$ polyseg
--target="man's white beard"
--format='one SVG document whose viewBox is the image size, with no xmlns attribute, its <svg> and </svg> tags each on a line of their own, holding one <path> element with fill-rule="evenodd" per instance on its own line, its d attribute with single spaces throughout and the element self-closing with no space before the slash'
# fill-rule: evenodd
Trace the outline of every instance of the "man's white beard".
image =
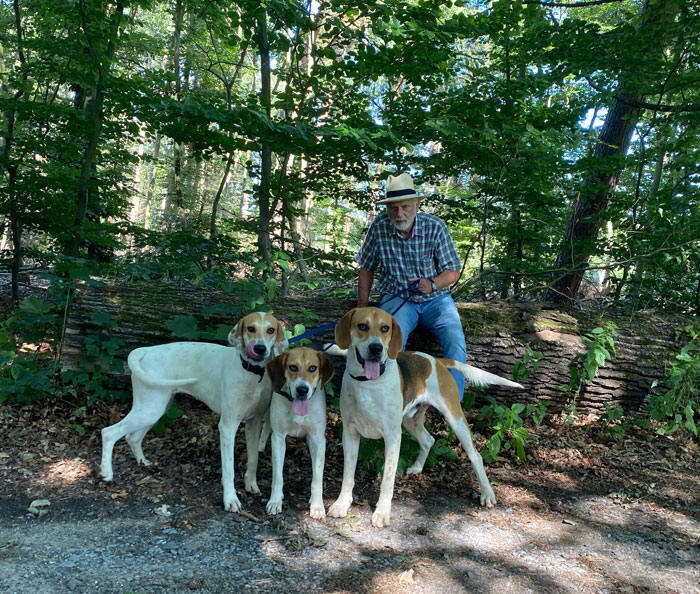
<svg viewBox="0 0 700 594">
<path fill-rule="evenodd" d="M 406 231 L 410 229 L 414 221 L 414 217 L 408 219 L 392 219 L 391 221 L 392 223 L 398 231 Z"/>
</svg>

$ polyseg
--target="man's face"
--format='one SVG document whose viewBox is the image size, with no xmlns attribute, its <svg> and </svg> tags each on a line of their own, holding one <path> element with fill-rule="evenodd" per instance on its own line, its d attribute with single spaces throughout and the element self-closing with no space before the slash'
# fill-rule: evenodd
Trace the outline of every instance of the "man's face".
<svg viewBox="0 0 700 594">
<path fill-rule="evenodd" d="M 398 231 L 403 232 L 410 230 L 412 228 L 421 199 L 414 198 L 405 200 L 397 201 L 386 204 L 387 212 L 390 220 Z"/>
</svg>

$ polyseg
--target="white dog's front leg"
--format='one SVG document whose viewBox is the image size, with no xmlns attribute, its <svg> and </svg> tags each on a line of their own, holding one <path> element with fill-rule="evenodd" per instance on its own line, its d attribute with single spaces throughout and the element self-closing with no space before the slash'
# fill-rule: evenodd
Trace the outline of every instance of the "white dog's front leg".
<svg viewBox="0 0 700 594">
<path fill-rule="evenodd" d="M 282 511 L 283 489 L 283 470 L 286 448 L 286 436 L 283 434 L 273 433 L 271 437 L 272 482 L 271 490 L 271 494 L 267 504 L 266 509 L 269 514 L 278 514 Z"/>
<path fill-rule="evenodd" d="M 232 423 L 226 422 L 222 416 L 219 423 L 220 443 L 222 470 L 222 482 L 224 494 L 223 498 L 224 510 L 232 512 L 237 512 L 242 508 L 234 486 L 234 451 L 235 437 L 238 427 L 238 422 Z"/>
<path fill-rule="evenodd" d="M 391 506 L 393 495 L 394 485 L 400 451 L 401 435 L 399 428 L 398 437 L 389 440 L 385 434 L 385 461 L 382 480 L 380 490 L 380 494 L 377 505 L 372 517 L 372 525 L 379 528 L 390 525 Z"/>
<path fill-rule="evenodd" d="M 354 487 L 354 477 L 357 461 L 359 447 L 360 437 L 356 430 L 348 426 L 343 426 L 343 432 L 344 470 L 341 491 L 337 499 L 331 506 L 328 511 L 328 515 L 332 517 L 345 517 L 352 502 L 352 494 Z"/>
<path fill-rule="evenodd" d="M 314 435 L 310 433 L 307 437 L 307 441 L 312 462 L 312 475 L 310 505 L 310 517 L 314 519 L 321 520 L 325 519 L 325 509 L 323 499 L 323 474 L 325 459 L 325 427 L 324 431 Z"/>
<path fill-rule="evenodd" d="M 245 475 L 245 490 L 254 494 L 261 494 L 257 484 L 257 470 L 259 454 L 259 443 L 261 434 L 262 422 L 262 417 L 254 417 L 245 423 L 246 446 L 247 452 L 247 463 Z"/>
</svg>

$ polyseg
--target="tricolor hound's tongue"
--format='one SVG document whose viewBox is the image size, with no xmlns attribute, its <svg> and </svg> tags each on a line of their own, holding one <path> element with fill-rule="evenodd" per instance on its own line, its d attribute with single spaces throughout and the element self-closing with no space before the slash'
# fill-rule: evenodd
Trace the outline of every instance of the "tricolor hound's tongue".
<svg viewBox="0 0 700 594">
<path fill-rule="evenodd" d="M 368 361 L 364 360 L 364 369 L 365 377 L 369 380 L 374 380 L 380 377 L 380 362 L 376 361 Z"/>
<path fill-rule="evenodd" d="M 254 347 L 256 343 L 256 341 L 252 340 L 246 345 L 246 355 L 250 358 L 257 361 L 261 359 L 260 355 L 254 351 Z"/>
<path fill-rule="evenodd" d="M 304 416 L 308 414 L 310 407 L 310 400 L 302 400 L 294 399 L 292 402 L 292 409 L 293 413 L 297 416 Z"/>
</svg>

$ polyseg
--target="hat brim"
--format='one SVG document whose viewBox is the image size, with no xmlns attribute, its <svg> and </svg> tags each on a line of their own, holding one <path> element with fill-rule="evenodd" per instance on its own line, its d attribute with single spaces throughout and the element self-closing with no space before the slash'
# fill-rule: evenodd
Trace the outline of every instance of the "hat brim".
<svg viewBox="0 0 700 594">
<path fill-rule="evenodd" d="M 414 192 L 413 194 L 407 194 L 399 196 L 390 197 L 377 201 L 377 204 L 385 204 L 402 201 L 415 199 L 422 198 L 423 196 Z"/>
</svg>

